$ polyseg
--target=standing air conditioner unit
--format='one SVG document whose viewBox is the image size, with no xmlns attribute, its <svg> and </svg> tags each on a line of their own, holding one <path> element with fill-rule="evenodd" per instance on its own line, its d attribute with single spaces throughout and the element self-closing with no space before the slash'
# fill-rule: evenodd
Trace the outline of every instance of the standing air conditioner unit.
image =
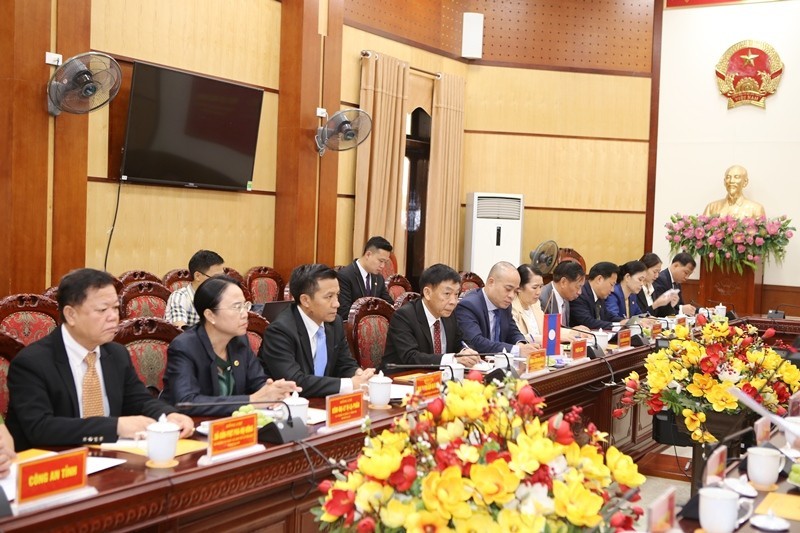
<svg viewBox="0 0 800 533">
<path fill-rule="evenodd" d="M 499 261 L 507 261 L 516 266 L 520 262 L 522 243 L 523 205 L 523 195 L 472 192 L 467 195 L 464 261 L 464 270 L 474 272 L 485 280 L 492 266 Z"/>
</svg>

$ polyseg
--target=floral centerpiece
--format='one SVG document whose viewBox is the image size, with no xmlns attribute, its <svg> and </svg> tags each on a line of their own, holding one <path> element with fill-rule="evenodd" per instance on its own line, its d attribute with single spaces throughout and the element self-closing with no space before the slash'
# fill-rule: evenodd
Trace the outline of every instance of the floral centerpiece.
<svg viewBox="0 0 800 533">
<path fill-rule="evenodd" d="M 647 404 L 650 415 L 667 408 L 683 421 L 695 442 L 714 442 L 718 439 L 708 428 L 709 417 L 714 413 L 737 414 L 743 409 L 730 391 L 735 386 L 752 397 L 770 411 L 780 415 L 785 414 L 789 397 L 800 388 L 800 370 L 791 362 L 784 359 L 763 341 L 776 333 L 770 328 L 761 337 L 753 325 L 730 326 L 726 320 L 706 322 L 704 316 L 696 317 L 701 327 L 696 336 L 685 326 L 675 325 L 674 336 L 668 347 L 649 354 L 645 362 L 648 377 L 643 381 L 635 371 L 625 378 L 626 390 L 623 395 L 620 407 L 612 414 L 619 419 L 635 404 Z"/>
<path fill-rule="evenodd" d="M 542 418 L 543 401 L 525 381 L 510 379 L 503 384 L 482 385 L 479 374 L 461 383 L 450 383 L 445 395 L 420 408 L 412 397 L 405 414 L 394 421 L 392 428 L 366 438 L 362 452 L 345 473 L 334 472 L 336 478 L 319 484 L 324 495 L 314 513 L 326 529 L 334 531 L 437 531 L 479 531 L 483 533 L 525 531 L 572 531 L 596 527 L 600 530 L 630 529 L 641 508 L 627 506 L 622 496 L 645 481 L 632 460 L 613 446 L 603 453 L 604 436 L 592 423 L 584 424 L 579 406 L 546 420 Z"/>
<path fill-rule="evenodd" d="M 771 259 L 779 262 L 784 258 L 789 240 L 793 235 L 795 228 L 791 226 L 791 220 L 784 216 L 778 218 L 754 217 L 737 218 L 730 216 L 690 216 L 675 214 L 666 225 L 667 237 L 673 253 L 683 251 L 701 258 L 710 269 L 715 265 L 725 268 L 730 267 L 741 274 L 745 266 L 755 269 L 759 263 Z"/>
</svg>

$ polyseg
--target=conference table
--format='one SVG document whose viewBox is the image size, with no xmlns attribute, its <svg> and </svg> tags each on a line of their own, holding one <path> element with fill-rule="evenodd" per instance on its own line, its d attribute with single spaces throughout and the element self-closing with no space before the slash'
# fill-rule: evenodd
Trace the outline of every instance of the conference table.
<svg viewBox="0 0 800 533">
<path fill-rule="evenodd" d="M 364 444 L 360 426 L 323 434 L 311 425 L 308 438 L 303 442 L 278 445 L 267 444 L 265 452 L 210 466 L 197 466 L 198 459 L 206 452 L 199 451 L 179 456 L 177 467 L 163 470 L 146 468 L 146 457 L 126 453 L 92 449 L 90 455 L 124 458 L 125 463 L 89 476 L 89 484 L 98 490 L 98 494 L 83 500 L 0 520 L 0 531 L 216 531 L 316 532 L 320 529 L 310 511 L 319 501 L 318 482 L 330 475 L 331 467 L 323 457 L 347 461 L 355 458 Z M 632 369 L 644 373 L 643 363 L 652 346 L 644 345 L 531 378 L 529 383 L 547 400 L 546 415 L 577 405 L 583 406 L 585 415 L 602 431 L 609 432 L 609 441 L 636 459 L 659 446 L 652 439 L 652 417 L 633 408 L 623 420 L 612 419 L 611 412 L 624 391 L 621 381 Z M 404 411 L 400 405 L 394 405 L 388 410 L 369 410 L 372 431 L 379 431 L 391 426 L 393 419 Z M 314 399 L 310 407 L 323 407 L 324 400 Z M 800 321 L 790 325 L 800 330 Z"/>
</svg>

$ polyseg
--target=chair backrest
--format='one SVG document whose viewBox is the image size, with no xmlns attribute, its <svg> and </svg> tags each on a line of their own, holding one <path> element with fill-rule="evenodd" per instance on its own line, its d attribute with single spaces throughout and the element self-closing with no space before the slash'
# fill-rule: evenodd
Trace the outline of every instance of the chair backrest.
<svg viewBox="0 0 800 533">
<path fill-rule="evenodd" d="M 132 283 L 140 281 L 152 281 L 160 284 L 162 283 L 162 279 L 152 273 L 142 270 L 129 270 L 120 275 L 119 279 L 122 283 L 124 287 Z"/>
<path fill-rule="evenodd" d="M 409 291 L 403 293 L 396 297 L 394 302 L 393 307 L 396 310 L 408 303 L 420 299 L 421 297 L 420 293 Z"/>
<path fill-rule="evenodd" d="M 7 414 L 8 410 L 10 396 L 7 381 L 10 363 L 5 357 L 0 357 L 0 414 L 5 418 Z"/>
<path fill-rule="evenodd" d="M 164 318 L 166 309 L 167 301 L 171 293 L 166 287 L 157 282 L 147 281 L 141 281 L 132 283 L 124 288 L 121 296 L 120 317 L 122 319 L 145 317 L 149 317 Z"/>
<path fill-rule="evenodd" d="M 166 273 L 163 278 L 163 285 L 167 287 L 172 292 L 189 284 L 193 281 L 193 279 L 188 269 L 173 269 Z"/>
<path fill-rule="evenodd" d="M 290 286 L 288 282 L 284 287 L 283 292 L 283 300 L 286 301 L 292 300 L 291 292 L 290 291 Z"/>
<path fill-rule="evenodd" d="M 386 279 L 387 289 L 394 300 L 403 293 L 412 291 L 412 287 L 409 281 L 403 276 L 399 274 L 395 274 Z"/>
<path fill-rule="evenodd" d="M 361 367 L 367 367 L 376 368 L 380 367 L 385 347 L 389 324 L 394 311 L 393 307 L 384 300 L 377 297 L 364 297 L 356 300 L 351 307 L 347 322 L 346 332 L 351 351 Z"/>
<path fill-rule="evenodd" d="M 0 330 L 26 346 L 48 335 L 60 322 L 60 318 L 57 302 L 41 295 L 31 294 L 18 294 L 5 297 L 0 302 Z"/>
<path fill-rule="evenodd" d="M 248 270 L 246 277 L 246 284 L 251 294 L 252 302 L 258 304 L 280 300 L 282 297 L 284 284 L 281 276 L 275 269 L 265 266 L 257 266 Z"/>
<path fill-rule="evenodd" d="M 0 356 L 10 361 L 13 360 L 16 355 L 25 345 L 15 338 L 4 332 L 0 331 Z"/>
<path fill-rule="evenodd" d="M 57 301 L 58 293 L 58 285 L 55 285 L 50 287 L 43 292 L 42 295 L 54 301 Z"/>
<path fill-rule="evenodd" d="M 386 280 L 393 275 L 398 273 L 398 266 L 397 259 L 394 252 L 390 252 L 390 261 L 386 262 L 381 270 L 381 274 Z"/>
<path fill-rule="evenodd" d="M 461 285 L 460 290 L 461 294 L 463 294 L 470 290 L 478 288 L 483 288 L 485 284 L 481 277 L 473 272 L 460 272 L 461 280 Z"/>
<path fill-rule="evenodd" d="M 264 317 L 251 311 L 248 314 L 248 320 L 247 335 L 250 346 L 254 353 L 257 355 L 262 343 L 264 333 L 269 323 Z"/>
<path fill-rule="evenodd" d="M 114 341 L 123 345 L 127 348 L 133 365 L 140 379 L 152 392 L 154 388 L 159 392 L 163 390 L 163 379 L 167 362 L 167 349 L 172 340 L 180 334 L 181 330 L 163 318 L 145 317 L 126 319 L 119 326 Z"/>
<path fill-rule="evenodd" d="M 237 281 L 241 289 L 246 300 L 252 302 L 252 295 L 250 290 L 245 280 L 241 274 L 233 268 L 229 267 L 224 267 L 223 270 L 225 275 Z"/>
</svg>

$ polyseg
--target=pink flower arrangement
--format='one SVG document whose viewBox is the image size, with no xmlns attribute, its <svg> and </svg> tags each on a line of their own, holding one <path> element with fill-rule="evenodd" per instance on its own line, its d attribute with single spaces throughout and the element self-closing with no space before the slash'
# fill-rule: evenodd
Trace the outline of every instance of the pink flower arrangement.
<svg viewBox="0 0 800 533">
<path fill-rule="evenodd" d="M 725 268 L 732 268 L 741 274 L 745 266 L 756 269 L 762 261 L 772 259 L 779 262 L 785 257 L 786 247 L 793 236 L 795 228 L 791 226 L 791 220 L 785 216 L 771 219 L 764 217 L 747 217 L 739 219 L 731 216 L 710 217 L 705 215 L 696 216 L 675 214 L 666 225 L 667 231 L 666 239 L 670 242 L 672 252 L 685 251 L 696 257 L 700 257 L 710 269 L 715 265 Z"/>
</svg>

